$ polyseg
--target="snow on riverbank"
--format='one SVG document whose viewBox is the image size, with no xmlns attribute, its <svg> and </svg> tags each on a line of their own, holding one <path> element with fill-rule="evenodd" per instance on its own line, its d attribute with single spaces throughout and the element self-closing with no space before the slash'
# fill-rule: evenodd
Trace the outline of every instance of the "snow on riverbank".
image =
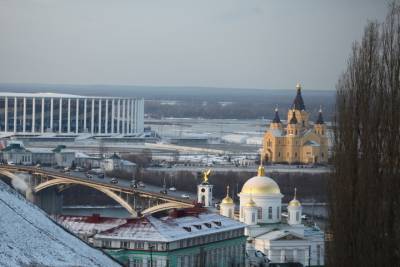
<svg viewBox="0 0 400 267">
<path fill-rule="evenodd" d="M 56 224 L 40 209 L 27 201 L 7 185 L 0 180 L 0 266 L 100 266 L 120 266 L 101 251 L 89 246 L 79 239 L 66 231 Z"/>
</svg>

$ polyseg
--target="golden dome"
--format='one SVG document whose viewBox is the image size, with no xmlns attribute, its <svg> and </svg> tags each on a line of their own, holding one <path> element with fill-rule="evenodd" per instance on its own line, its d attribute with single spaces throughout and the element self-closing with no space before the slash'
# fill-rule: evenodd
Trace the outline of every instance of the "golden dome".
<svg viewBox="0 0 400 267">
<path fill-rule="evenodd" d="M 233 204 L 234 203 L 232 198 L 228 196 L 227 196 L 222 200 L 221 204 Z"/>
<path fill-rule="evenodd" d="M 296 199 L 294 199 L 290 201 L 288 205 L 290 207 L 300 207 L 301 205 L 301 203 Z"/>
<path fill-rule="evenodd" d="M 297 188 L 294 188 L 294 196 L 293 200 L 290 201 L 288 205 L 288 207 L 300 207 L 301 205 L 301 204 L 297 199 Z"/>
<path fill-rule="evenodd" d="M 227 194 L 226 192 L 226 197 L 222 200 L 221 204 L 234 204 L 234 203 L 233 199 L 229 196 L 229 185 L 228 185 L 226 190 Z"/>
<path fill-rule="evenodd" d="M 243 206 L 246 207 L 255 207 L 256 205 L 256 204 L 251 197 L 250 200 Z"/>
<path fill-rule="evenodd" d="M 258 196 L 263 195 L 261 196 L 268 195 L 273 194 L 273 195 L 281 193 L 278 184 L 272 179 L 268 177 L 264 176 L 255 176 L 247 181 L 243 186 L 241 192 L 241 194 L 250 194 Z"/>
</svg>

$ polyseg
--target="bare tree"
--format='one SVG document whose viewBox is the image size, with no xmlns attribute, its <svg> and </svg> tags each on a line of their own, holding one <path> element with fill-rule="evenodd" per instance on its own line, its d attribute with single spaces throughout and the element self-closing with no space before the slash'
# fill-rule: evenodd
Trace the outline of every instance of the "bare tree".
<svg viewBox="0 0 400 267">
<path fill-rule="evenodd" d="M 391 4 L 385 23 L 370 22 L 365 29 L 362 41 L 355 44 L 347 69 L 339 81 L 337 88 L 336 111 L 334 133 L 335 131 L 334 155 L 333 159 L 334 169 L 329 182 L 330 204 L 330 230 L 332 234 L 332 240 L 327 247 L 327 262 L 329 266 L 399 266 L 400 262 L 400 103 L 400 5 Z"/>
</svg>

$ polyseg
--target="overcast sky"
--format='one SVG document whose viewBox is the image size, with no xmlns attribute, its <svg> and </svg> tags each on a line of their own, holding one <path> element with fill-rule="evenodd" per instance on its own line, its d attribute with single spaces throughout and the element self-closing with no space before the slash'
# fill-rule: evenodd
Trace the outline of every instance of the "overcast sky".
<svg viewBox="0 0 400 267">
<path fill-rule="evenodd" d="M 245 0 L 239 1 L 229 0 L 158 0 L 0 0 L 0 83 L 114 84 L 168 86 L 200 86 L 285 89 L 293 88 L 298 80 L 307 89 L 334 89 L 339 75 L 345 68 L 353 41 L 359 39 L 368 20 L 383 20 L 387 9 L 387 2 L 383 0 Z"/>
</svg>

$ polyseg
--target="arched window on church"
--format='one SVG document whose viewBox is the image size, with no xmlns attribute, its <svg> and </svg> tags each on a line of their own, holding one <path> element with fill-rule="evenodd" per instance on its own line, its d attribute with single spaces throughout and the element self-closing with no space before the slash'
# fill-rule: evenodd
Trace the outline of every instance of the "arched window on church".
<svg viewBox="0 0 400 267">
<path fill-rule="evenodd" d="M 324 157 L 324 153 L 322 151 L 321 156 L 323 159 Z"/>
<path fill-rule="evenodd" d="M 281 155 L 279 151 L 278 153 L 278 157 L 280 158 L 280 154 Z"/>
<path fill-rule="evenodd" d="M 252 223 L 255 223 L 255 213 L 252 213 Z"/>
<path fill-rule="evenodd" d="M 295 152 L 295 158 L 297 158 L 297 152 Z"/>
<path fill-rule="evenodd" d="M 280 207 L 278 205 L 277 210 L 277 218 L 279 221 L 281 213 L 280 211 Z"/>
<path fill-rule="evenodd" d="M 269 207 L 268 210 L 268 219 L 272 219 L 272 207 Z"/>
<path fill-rule="evenodd" d="M 296 215 L 296 221 L 299 221 L 300 217 L 299 219 L 299 212 L 297 210 Z"/>
</svg>

